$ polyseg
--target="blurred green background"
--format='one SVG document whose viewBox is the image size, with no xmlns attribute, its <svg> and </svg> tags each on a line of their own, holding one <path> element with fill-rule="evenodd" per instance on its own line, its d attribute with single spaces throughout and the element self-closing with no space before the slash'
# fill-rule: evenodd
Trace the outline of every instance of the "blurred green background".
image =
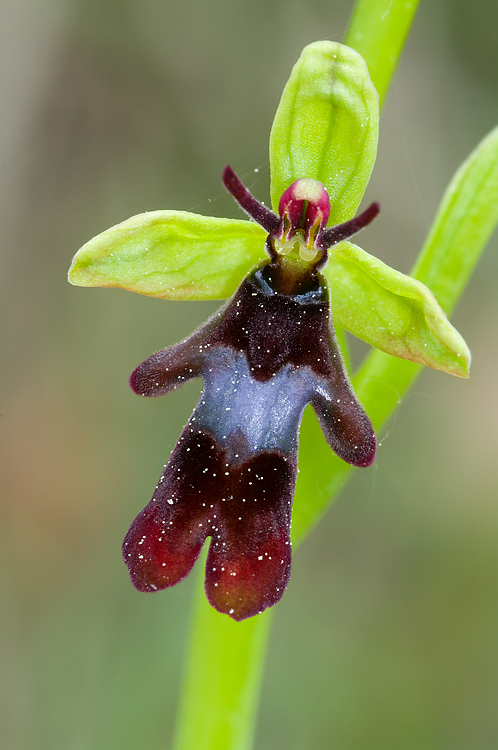
<svg viewBox="0 0 498 750">
<path fill-rule="evenodd" d="M 234 217 L 241 216 L 220 185 L 220 169 L 230 162 L 261 200 L 268 199 L 268 134 L 281 90 L 304 44 L 321 38 L 341 41 L 352 6 L 351 0 L 182 0 L 4 0 L 2 58 L 2 300 L 3 346 L 1 414 L 2 433 L 0 746 L 6 750 L 155 750 L 170 748 L 184 648 L 194 591 L 194 575 L 171 591 L 145 596 L 134 591 L 120 557 L 120 543 L 133 517 L 149 500 L 163 466 L 199 392 L 198 382 L 160 400 L 140 400 L 127 388 L 128 373 L 146 356 L 188 334 L 216 306 L 151 300 L 120 291 L 70 288 L 65 275 L 73 254 L 91 236 L 135 213 L 166 207 Z M 498 484 L 497 331 L 498 241 L 493 238 L 453 319 L 474 352 L 472 378 L 466 382 L 428 370 L 385 429 L 375 467 L 357 472 L 334 507 L 295 556 L 291 585 L 277 608 L 256 739 L 257 750 L 491 750 L 498 747 Z M 406 273 L 412 265 L 451 174 L 476 144 L 498 121 L 497 4 L 492 0 L 423 0 L 382 118 L 379 160 L 365 200 L 380 200 L 383 214 L 360 240 L 364 248 Z"/>
</svg>

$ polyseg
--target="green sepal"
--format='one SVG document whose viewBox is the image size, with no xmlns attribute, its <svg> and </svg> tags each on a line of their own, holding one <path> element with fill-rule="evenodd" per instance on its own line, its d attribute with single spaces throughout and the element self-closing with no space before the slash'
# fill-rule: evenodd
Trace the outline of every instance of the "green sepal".
<svg viewBox="0 0 498 750">
<path fill-rule="evenodd" d="M 469 377 L 470 353 L 464 340 L 448 320 L 431 291 L 422 283 L 393 269 L 350 242 L 342 242 L 329 250 L 330 261 L 323 272 L 330 286 L 333 319 L 347 330 L 373 346 L 389 354 L 461 377 Z"/>
<path fill-rule="evenodd" d="M 270 138 L 271 197 L 273 208 L 278 214 L 278 204 L 281 196 L 291 183 L 301 177 L 317 179 L 324 184 L 330 197 L 331 209 L 329 224 L 338 224 L 354 216 L 365 191 L 376 159 L 379 116 L 378 95 L 371 81 L 365 61 L 355 50 L 335 42 L 321 41 L 305 47 L 286 85 L 275 116 Z"/>
<path fill-rule="evenodd" d="M 266 232 L 253 222 L 202 216 L 186 212 L 165 210 L 145 213 L 133 217 L 99 234 L 84 245 L 74 257 L 68 276 L 71 284 L 87 287 L 117 287 L 142 294 L 165 299 L 188 300 L 224 299 L 232 294 L 250 268 L 265 258 L 264 247 Z"/>
</svg>

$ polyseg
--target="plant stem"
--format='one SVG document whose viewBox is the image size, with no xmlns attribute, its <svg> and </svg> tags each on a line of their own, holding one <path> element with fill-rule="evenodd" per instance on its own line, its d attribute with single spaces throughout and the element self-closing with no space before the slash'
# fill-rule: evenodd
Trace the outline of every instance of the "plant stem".
<svg viewBox="0 0 498 750">
<path fill-rule="evenodd" d="M 175 750 L 208 750 L 215 749 L 248 750 L 252 745 L 258 697 L 261 683 L 272 614 L 269 610 L 257 617 L 240 622 L 236 622 L 214 610 L 207 601 L 203 588 L 205 555 L 197 568 L 197 578 L 196 595 L 190 639 L 191 645 L 187 661 L 184 685 L 174 746 Z"/>
<path fill-rule="evenodd" d="M 367 63 L 371 78 L 378 92 L 380 105 L 382 106 L 397 65 L 404 44 L 420 0 L 358 0 L 354 8 L 350 24 L 344 42 L 362 55 Z"/>
</svg>

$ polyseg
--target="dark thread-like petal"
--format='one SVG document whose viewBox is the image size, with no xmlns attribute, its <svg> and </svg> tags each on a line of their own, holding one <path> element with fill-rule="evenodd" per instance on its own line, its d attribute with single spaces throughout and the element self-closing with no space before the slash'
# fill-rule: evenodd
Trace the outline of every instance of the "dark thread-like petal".
<svg viewBox="0 0 498 750">
<path fill-rule="evenodd" d="M 323 246 L 328 249 L 333 245 L 338 243 L 354 235 L 360 231 L 373 221 L 380 212 L 380 204 L 374 201 L 367 209 L 357 216 L 350 220 L 339 225 L 334 226 L 324 230 L 321 238 Z"/>
<path fill-rule="evenodd" d="M 255 198 L 243 184 L 230 166 L 228 165 L 223 169 L 222 178 L 224 185 L 228 191 L 246 213 L 269 233 L 275 232 L 279 224 L 279 219 L 274 213 Z"/>
</svg>

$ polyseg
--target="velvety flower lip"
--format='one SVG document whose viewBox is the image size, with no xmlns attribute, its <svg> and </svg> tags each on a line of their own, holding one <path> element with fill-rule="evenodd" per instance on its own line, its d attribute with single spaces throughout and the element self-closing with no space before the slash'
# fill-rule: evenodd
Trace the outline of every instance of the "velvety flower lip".
<svg viewBox="0 0 498 750">
<path fill-rule="evenodd" d="M 297 469 L 298 433 L 304 407 L 311 403 L 330 447 L 344 460 L 356 466 L 369 466 L 375 457 L 376 441 L 371 423 L 354 393 L 348 379 L 332 325 L 327 287 L 317 268 L 323 266 L 330 246 L 362 228 L 379 212 L 377 204 L 347 223 L 327 230 L 328 194 L 316 180 L 297 180 L 283 194 L 278 217 L 257 201 L 228 166 L 223 173 L 224 183 L 246 212 L 266 228 L 269 260 L 251 272 L 225 306 L 189 338 L 148 358 L 131 374 L 130 385 L 136 393 L 150 397 L 159 396 L 198 376 L 204 379 L 203 393 L 169 460 L 148 506 L 136 517 L 123 543 L 123 555 L 134 584 L 141 591 L 156 591 L 176 584 L 190 572 L 207 537 L 211 538 L 207 561 L 205 584 L 208 599 L 215 608 L 238 621 L 256 615 L 282 598 L 291 570 L 290 522 Z"/>
</svg>

